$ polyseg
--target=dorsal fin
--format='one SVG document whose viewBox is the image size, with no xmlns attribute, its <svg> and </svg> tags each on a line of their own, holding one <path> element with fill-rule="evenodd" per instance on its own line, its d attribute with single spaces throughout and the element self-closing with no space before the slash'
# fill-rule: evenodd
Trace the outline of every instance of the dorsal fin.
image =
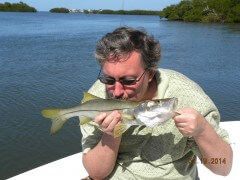
<svg viewBox="0 0 240 180">
<path fill-rule="evenodd" d="M 97 99 L 102 99 L 98 97 L 87 92 L 84 92 L 83 95 L 82 103 L 92 100 Z"/>
</svg>

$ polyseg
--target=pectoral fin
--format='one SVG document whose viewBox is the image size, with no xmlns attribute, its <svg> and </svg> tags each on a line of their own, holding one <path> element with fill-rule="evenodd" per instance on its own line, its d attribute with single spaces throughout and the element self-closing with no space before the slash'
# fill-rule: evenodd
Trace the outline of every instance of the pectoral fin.
<svg viewBox="0 0 240 180">
<path fill-rule="evenodd" d="M 121 124 L 117 124 L 114 129 L 114 138 L 121 136 L 128 128 L 128 125 L 123 123 L 119 123 Z"/>
<path fill-rule="evenodd" d="M 91 121 L 93 120 L 91 118 L 83 117 L 78 117 L 80 118 L 80 122 L 79 125 L 83 125 L 90 122 Z"/>
<path fill-rule="evenodd" d="M 129 114 L 122 113 L 122 119 L 133 120 L 134 120 L 137 118 L 133 115 L 129 115 Z"/>
</svg>

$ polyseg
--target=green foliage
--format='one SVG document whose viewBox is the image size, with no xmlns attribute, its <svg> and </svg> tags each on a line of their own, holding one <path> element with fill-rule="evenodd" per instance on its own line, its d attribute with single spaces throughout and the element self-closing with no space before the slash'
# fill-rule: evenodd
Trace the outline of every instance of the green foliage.
<svg viewBox="0 0 240 180">
<path fill-rule="evenodd" d="M 193 3 L 190 1 L 182 1 L 178 4 L 180 5 L 177 7 L 177 13 L 181 18 L 184 17 L 185 13 L 192 10 L 193 8 Z"/>
<path fill-rule="evenodd" d="M 238 4 L 232 8 L 231 9 L 226 19 L 226 21 L 232 23 L 232 22 L 236 23 L 240 23 L 240 3 Z"/>
<path fill-rule="evenodd" d="M 216 22 L 220 22 L 220 20 L 219 16 L 215 15 L 217 14 L 212 13 L 208 13 L 207 15 L 202 17 L 201 21 L 207 23 Z"/>
<path fill-rule="evenodd" d="M 69 9 L 65 8 L 53 8 L 49 10 L 51 13 L 69 13 L 70 12 Z"/>
<path fill-rule="evenodd" d="M 100 11 L 97 13 L 102 14 L 115 14 L 130 15 L 159 15 L 160 11 L 153 11 L 137 10 L 131 10 L 127 11 L 123 10 L 116 10 L 118 11 L 108 10 L 107 9 L 105 10 Z M 94 13 L 93 11 L 92 13 Z"/>
<path fill-rule="evenodd" d="M 0 3 L 0 11 L 11 12 L 37 12 L 37 10 L 35 8 L 31 7 L 26 4 L 22 2 L 16 3 L 12 3 L 12 4 L 8 2 L 6 2 L 3 4 Z"/>
<path fill-rule="evenodd" d="M 165 8 L 159 13 L 160 18 L 166 18 L 169 20 L 179 20 L 189 22 L 218 22 L 225 23 L 223 22 L 234 23 L 239 23 L 240 21 L 240 0 L 184 0 L 179 3 L 180 4 L 174 5 L 172 5 Z"/>
<path fill-rule="evenodd" d="M 199 6 L 199 8 L 188 10 L 190 11 L 187 11 L 183 17 L 183 20 L 189 22 L 200 22 L 202 18 L 202 12 L 203 12 L 201 8 Z"/>
<path fill-rule="evenodd" d="M 173 15 L 178 13 L 174 13 L 176 12 L 176 6 L 175 5 L 171 5 L 171 6 L 165 8 L 163 12 L 162 10 L 160 13 L 160 18 L 162 14 L 162 17 L 167 18 L 175 16 Z"/>
</svg>

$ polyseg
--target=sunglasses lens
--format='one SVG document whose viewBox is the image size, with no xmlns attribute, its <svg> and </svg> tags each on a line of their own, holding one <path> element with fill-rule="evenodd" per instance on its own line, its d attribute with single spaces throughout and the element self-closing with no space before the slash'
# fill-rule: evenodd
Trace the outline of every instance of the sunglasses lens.
<svg viewBox="0 0 240 180">
<path fill-rule="evenodd" d="M 99 77 L 99 80 L 103 83 L 108 85 L 112 85 L 115 84 L 115 79 L 102 77 Z"/>
<path fill-rule="evenodd" d="M 122 79 L 120 80 L 121 84 L 126 85 L 131 85 L 135 84 L 136 80 L 134 79 Z"/>
<path fill-rule="evenodd" d="M 116 79 L 105 79 L 106 84 L 110 85 L 114 85 L 116 81 L 114 80 Z"/>
</svg>

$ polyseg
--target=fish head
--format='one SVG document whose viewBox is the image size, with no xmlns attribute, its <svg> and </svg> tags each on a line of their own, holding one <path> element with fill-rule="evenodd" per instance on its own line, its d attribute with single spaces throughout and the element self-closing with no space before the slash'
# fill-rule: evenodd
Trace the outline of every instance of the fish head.
<svg viewBox="0 0 240 180">
<path fill-rule="evenodd" d="M 178 102 L 177 98 L 169 98 L 165 99 L 160 99 L 147 101 L 140 104 L 139 105 L 134 111 L 135 115 L 136 118 L 148 126 L 152 126 L 158 124 L 160 124 L 173 117 L 177 107 Z"/>
<path fill-rule="evenodd" d="M 165 109 L 165 110 L 170 112 L 170 111 L 172 112 L 176 111 L 178 103 L 178 99 L 173 97 L 174 98 L 159 99 L 155 101 L 158 101 L 158 104 L 154 106 L 152 106 L 153 111 L 154 110 Z"/>
</svg>

